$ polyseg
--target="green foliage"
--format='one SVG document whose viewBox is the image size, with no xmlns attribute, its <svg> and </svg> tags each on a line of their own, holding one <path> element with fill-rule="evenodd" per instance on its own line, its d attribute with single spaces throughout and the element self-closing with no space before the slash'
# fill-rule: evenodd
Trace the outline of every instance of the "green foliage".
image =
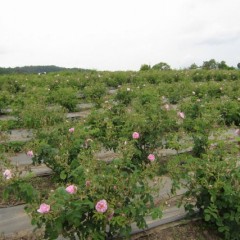
<svg viewBox="0 0 240 240">
<path fill-rule="evenodd" d="M 25 106 L 18 114 L 19 120 L 23 127 L 32 128 L 40 128 L 46 126 L 51 126 L 58 123 L 62 122 L 66 118 L 64 109 L 58 107 L 46 108 L 44 104 L 40 102 L 38 103 L 30 103 Z"/>
<path fill-rule="evenodd" d="M 207 70 L 216 69 L 218 68 L 218 65 L 215 59 L 212 59 L 208 61 L 204 61 L 202 67 L 202 68 Z"/>
<path fill-rule="evenodd" d="M 239 190 L 240 183 L 239 164 L 236 157 L 237 150 L 234 145 L 226 144 L 219 142 L 218 145 L 211 145 L 206 151 L 206 153 L 201 155 L 201 158 L 194 158 L 185 156 L 184 161 L 184 165 L 182 165 L 183 157 L 176 157 L 175 160 L 169 163 L 169 170 L 174 181 L 183 184 L 188 190 L 185 195 L 185 208 L 191 213 L 195 207 L 199 210 L 199 214 L 210 226 L 215 228 L 227 239 L 240 239 L 240 224 L 239 219 L 240 215 L 239 204 L 240 197 Z M 186 200 L 190 198 L 195 200 L 193 203 Z"/>
<path fill-rule="evenodd" d="M 19 123 L 18 119 L 11 119 L 9 120 L 1 121 L 0 124 L 0 131 L 6 131 L 14 129 L 16 129 L 22 126 L 20 122 Z"/>
<path fill-rule="evenodd" d="M 164 62 L 160 62 L 160 63 L 153 65 L 152 68 L 154 70 L 171 70 L 171 69 L 170 65 Z"/>
<path fill-rule="evenodd" d="M 101 111 L 97 111 L 92 113 L 89 118 L 88 121 L 92 130 L 97 129 L 93 134 L 93 137 L 97 137 L 102 142 L 104 147 L 108 149 L 112 149 L 116 150 L 118 147 L 119 139 L 126 139 L 126 142 L 132 138 L 131 133 L 136 131 L 141 133 L 141 137 L 139 140 L 139 144 L 138 148 L 140 152 L 143 151 L 145 156 L 148 152 L 153 150 L 158 147 L 162 147 L 162 141 L 168 132 L 173 131 L 178 129 L 177 121 L 177 115 L 175 111 L 165 111 L 163 102 L 159 95 L 158 97 L 157 89 L 151 86 L 140 88 L 136 88 L 127 90 L 124 86 L 115 97 L 113 102 L 108 101 L 108 103 L 103 105 Z M 117 100 L 118 104 L 114 104 Z"/>
<path fill-rule="evenodd" d="M 203 71 L 197 71 L 193 73 L 192 78 L 194 82 L 200 82 L 205 80 L 204 77 L 203 73 L 201 72 Z"/>
<path fill-rule="evenodd" d="M 214 69 L 229 70 L 234 70 L 234 67 L 231 67 L 227 65 L 225 61 L 218 62 L 214 59 L 212 59 L 208 61 L 204 61 L 202 67 L 202 69 L 210 70 Z"/>
<path fill-rule="evenodd" d="M 227 101 L 220 105 L 220 110 L 221 118 L 224 123 L 229 126 L 233 124 L 236 124 L 234 125 L 239 126 L 240 124 L 240 105 L 238 101 Z"/>
<path fill-rule="evenodd" d="M 73 184 L 78 187 L 75 194 L 68 194 L 63 186 L 58 188 L 53 192 L 49 193 L 47 199 L 41 199 L 51 206 L 50 212 L 45 214 L 39 214 L 36 210 L 39 206 L 39 202 L 29 205 L 27 210 L 33 219 L 33 223 L 39 226 L 46 225 L 45 237 L 50 239 L 55 238 L 60 234 L 66 237 L 71 237 L 75 234 L 80 238 L 85 239 L 90 236 L 99 239 L 104 239 L 107 237 L 112 237 L 118 234 L 128 237 L 131 231 L 130 223 L 135 222 L 139 228 L 146 228 L 145 216 L 149 214 L 154 218 L 162 217 L 162 212 L 160 208 L 154 206 L 152 194 L 157 185 L 150 187 L 148 183 L 150 179 L 156 175 L 156 163 L 148 164 L 142 164 L 140 168 L 136 168 L 137 164 L 134 156 L 137 149 L 135 147 L 136 141 L 129 142 L 126 146 L 123 142 L 120 147 L 121 151 L 121 155 L 109 163 L 96 160 L 93 154 L 95 147 L 90 147 L 86 149 L 80 149 L 73 159 L 65 159 L 65 165 L 60 174 L 58 173 L 59 167 L 63 162 L 63 156 L 70 155 L 71 151 L 70 147 L 74 144 L 75 138 L 77 135 L 74 131 L 75 136 L 71 136 L 67 133 L 66 139 L 62 138 L 60 143 L 65 150 L 65 153 L 60 150 L 51 155 L 51 149 L 44 157 L 44 161 L 48 164 L 53 156 L 58 154 L 59 158 L 55 158 L 55 164 L 53 169 L 60 178 L 58 182 L 62 180 L 67 184 Z M 105 213 L 96 212 L 95 205 L 101 199 L 105 199 L 109 207 Z M 40 156 L 37 151 L 35 155 Z M 52 144 L 56 141 L 53 138 Z M 49 137 L 54 135 L 50 133 Z M 89 180 L 89 184 L 85 183 Z"/>
<path fill-rule="evenodd" d="M 26 202 L 31 203 L 36 202 L 39 196 L 37 191 L 30 183 L 23 179 L 20 179 L 20 178 L 10 183 L 4 188 L 3 195 L 3 199 L 6 200 L 12 195 L 17 200 L 22 200 Z"/>
<path fill-rule="evenodd" d="M 83 91 L 83 93 L 86 97 L 87 95 L 87 100 L 89 100 L 93 102 L 97 105 L 101 103 L 101 98 L 104 96 L 106 92 L 106 88 L 105 88 L 104 84 L 100 83 L 96 83 L 92 86 L 86 86 Z"/>
<path fill-rule="evenodd" d="M 3 110 L 6 110 L 12 101 L 12 98 L 9 92 L 7 91 L 1 91 L 0 94 L 0 115 L 2 114 Z"/>
<path fill-rule="evenodd" d="M 136 95 L 137 94 L 133 91 L 134 90 L 128 87 L 125 88 L 121 87 L 123 88 L 119 89 L 115 97 L 115 100 L 122 104 L 126 106 L 131 103 L 132 100 L 132 98 L 133 100 Z"/>
<path fill-rule="evenodd" d="M 18 179 L 16 171 L 12 180 L 1 179 L 6 188 L 5 196 L 15 194 L 19 198 L 23 195 L 23 200 L 30 203 L 27 210 L 32 217 L 32 222 L 39 227 L 45 226 L 45 238 L 55 239 L 60 235 L 75 239 L 75 234 L 81 239 L 104 239 L 119 235 L 128 238 L 131 230 L 130 224 L 134 222 L 141 228 L 146 228 L 145 216 L 161 217 L 162 212 L 159 206 L 155 206 L 153 199 L 155 191 L 159 192 L 159 185 L 151 186 L 158 174 L 168 171 L 174 181 L 173 187 L 178 186 L 178 181 L 186 185 L 189 190 L 186 194 L 187 198 L 191 197 L 195 200 L 184 206 L 191 212 L 194 206 L 200 209 L 200 215 L 229 239 L 234 239 L 239 230 L 238 214 L 239 170 L 236 152 L 227 141 L 216 146 L 215 142 L 219 132 L 229 126 L 239 128 L 240 71 L 227 69 L 164 71 L 164 63 L 156 66 L 157 70 L 130 72 L 72 72 L 50 73 L 42 75 L 0 75 L 0 96 L 3 108 L 12 108 L 11 115 L 17 117 L 18 121 L 1 124 L 1 130 L 8 130 L 14 127 L 34 128 L 34 139 L 24 144 L 6 142 L 5 133 L 1 135 L 0 152 L 33 150 L 33 164 L 44 163 L 53 170 L 53 179 L 56 185 L 52 187 L 53 191 L 42 190 L 39 194 L 34 192 L 27 181 Z M 67 120 L 65 110 L 73 111 L 83 98 L 97 106 L 87 118 L 78 120 Z M 114 151 L 111 161 L 100 161 L 97 153 L 103 149 Z M 178 153 L 176 157 L 168 157 L 168 169 L 164 165 L 161 156 L 165 149 Z M 102 199 L 106 199 L 109 208 L 103 213 L 97 211 L 95 207 L 97 202 Z M 51 206 L 51 210 L 47 213 L 42 214 L 36 211 L 40 204 L 45 202 Z M 66 191 L 66 187 L 74 184 L 77 188 L 77 192 L 71 195 Z M 149 154 L 154 154 L 156 158 L 152 163 L 148 158 Z M 140 137 L 133 140 L 132 132 L 138 132 Z M 10 168 L 8 162 L 3 159 L 2 166 Z M 234 141 L 240 141 L 238 136 Z M 181 153 L 192 150 L 190 153 Z M 185 117 L 179 115 L 180 111 Z M 68 130 L 74 128 L 73 132 Z"/>
<path fill-rule="evenodd" d="M 229 65 L 228 67 L 225 61 L 220 61 L 222 62 L 218 63 L 218 69 L 228 69 L 229 67 Z"/>
<path fill-rule="evenodd" d="M 70 128 L 69 123 L 61 124 L 51 127 L 40 130 L 36 133 L 36 140 L 30 143 L 29 144 L 29 148 L 34 150 L 36 153 L 33 159 L 33 163 L 39 163 L 43 162 L 49 167 L 56 173 L 56 179 L 60 181 L 65 181 L 68 175 L 72 169 L 70 167 L 72 162 L 78 155 L 81 150 L 84 149 L 84 142 L 88 133 L 80 124 L 74 133 L 70 133 L 68 129 Z M 78 132 L 80 134 L 77 136 Z"/>
<path fill-rule="evenodd" d="M 21 152 L 24 148 L 24 147 L 26 144 L 26 142 L 12 141 L 11 142 L 7 142 L 1 143 L 0 148 L 0 152 L 16 152 L 14 153 Z"/>
<path fill-rule="evenodd" d="M 57 72 L 66 70 L 71 71 L 88 71 L 88 70 L 77 68 L 67 68 L 59 67 L 52 65 L 50 66 L 26 66 L 22 67 L 8 68 L 0 68 L 0 74 L 5 74 L 22 73 L 26 73 L 30 74 L 35 73 L 40 73 Z"/>
<path fill-rule="evenodd" d="M 194 63 L 190 65 L 189 69 L 197 69 L 198 68 L 197 64 Z"/>
<path fill-rule="evenodd" d="M 77 94 L 77 90 L 71 87 L 66 87 L 62 88 L 58 88 L 55 90 L 50 92 L 50 94 L 48 98 L 48 102 L 51 104 L 58 104 L 65 108 L 70 112 L 73 112 L 76 108 L 77 102 L 78 104 Z"/>
<path fill-rule="evenodd" d="M 142 66 L 141 64 L 140 71 L 147 71 L 151 69 L 151 66 L 146 64 L 143 64 Z"/>
</svg>

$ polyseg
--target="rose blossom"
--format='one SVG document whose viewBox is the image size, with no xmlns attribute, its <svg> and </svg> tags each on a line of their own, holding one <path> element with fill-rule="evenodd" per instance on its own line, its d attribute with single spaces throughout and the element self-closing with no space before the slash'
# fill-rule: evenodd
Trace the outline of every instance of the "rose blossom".
<svg viewBox="0 0 240 240">
<path fill-rule="evenodd" d="M 178 112 L 178 117 L 182 119 L 184 119 L 185 118 L 185 114 L 182 112 Z"/>
<path fill-rule="evenodd" d="M 148 160 L 152 161 L 151 162 L 155 160 L 155 155 L 153 154 L 149 154 L 148 156 Z"/>
<path fill-rule="evenodd" d="M 89 187 L 91 183 L 88 179 L 85 183 L 85 186 L 88 187 Z"/>
<path fill-rule="evenodd" d="M 50 205 L 43 203 L 42 203 L 37 211 L 37 212 L 42 213 L 48 213 L 50 210 Z"/>
<path fill-rule="evenodd" d="M 138 139 L 140 136 L 138 132 L 134 132 L 132 135 L 133 139 Z"/>
<path fill-rule="evenodd" d="M 74 185 L 72 185 L 68 186 L 65 190 L 70 194 L 72 194 L 76 193 L 77 189 L 78 188 Z"/>
<path fill-rule="evenodd" d="M 4 177 L 8 180 L 8 179 L 12 178 L 12 174 L 10 170 L 8 169 L 6 169 L 3 174 Z"/>
<path fill-rule="evenodd" d="M 70 128 L 69 131 L 71 133 L 73 133 L 75 129 L 74 128 Z"/>
<path fill-rule="evenodd" d="M 108 207 L 107 202 L 105 199 L 101 199 L 103 200 L 98 201 L 95 207 L 95 209 L 98 211 L 96 212 L 101 212 L 102 213 L 106 212 Z"/>
<path fill-rule="evenodd" d="M 32 150 L 30 150 L 27 152 L 27 156 L 32 157 L 34 156 L 32 155 L 34 155 Z"/>
</svg>

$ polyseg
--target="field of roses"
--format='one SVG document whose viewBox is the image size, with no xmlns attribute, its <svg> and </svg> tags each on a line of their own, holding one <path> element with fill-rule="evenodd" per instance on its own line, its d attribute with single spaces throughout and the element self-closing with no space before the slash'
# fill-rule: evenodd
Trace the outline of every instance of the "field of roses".
<svg viewBox="0 0 240 240">
<path fill-rule="evenodd" d="M 33 224 L 44 229 L 46 239 L 55 239 L 60 235 L 73 239 L 77 236 L 81 239 L 110 239 L 116 236 L 130 237 L 132 223 L 136 223 L 139 228 L 146 228 L 145 217 L 150 215 L 153 219 L 162 218 L 162 207 L 154 200 L 162 185 L 158 181 L 163 174 L 170 176 L 173 181 L 172 192 L 183 186 L 188 189 L 181 202 L 189 213 L 196 213 L 213 228 L 217 229 L 225 239 L 240 239 L 240 166 L 239 162 L 240 134 L 240 70 L 176 70 L 164 71 L 150 70 L 135 72 L 100 72 L 94 71 L 49 73 L 45 75 L 27 74 L 16 74 L 0 75 L 0 116 L 11 116 L 10 120 L 0 121 L 0 166 L 2 174 L 0 185 L 2 196 L 7 203 L 12 197 L 27 203 L 26 212 L 31 216 Z M 34 165 L 44 164 L 52 170 L 51 181 L 52 188 L 35 188 L 34 177 L 30 170 L 27 172 L 9 162 L 8 155 L 22 151 L 32 160 Z M 7 135 L 12 129 L 24 129 L 33 131 L 34 136 L 29 142 L 8 142 Z M 93 107 L 86 118 L 69 120 L 65 115 L 70 112 L 76 112 L 80 103 L 92 103 Z M 110 161 L 99 161 L 95 154 L 103 149 L 115 152 L 114 158 Z M 161 152 L 174 149 L 175 154 L 166 156 Z"/>
</svg>

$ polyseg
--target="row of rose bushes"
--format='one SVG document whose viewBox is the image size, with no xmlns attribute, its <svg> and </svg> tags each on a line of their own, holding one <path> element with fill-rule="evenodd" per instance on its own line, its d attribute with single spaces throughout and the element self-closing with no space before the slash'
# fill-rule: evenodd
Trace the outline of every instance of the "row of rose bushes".
<svg viewBox="0 0 240 240">
<path fill-rule="evenodd" d="M 240 163 L 239 159 L 240 143 L 240 129 L 235 130 L 235 141 L 231 141 L 229 142 L 225 140 L 210 142 L 206 148 L 205 153 L 198 157 L 186 155 L 177 156 L 168 163 L 168 171 L 173 181 L 173 192 L 180 187 L 184 187 L 187 191 L 182 198 L 181 202 L 190 215 L 195 214 L 198 209 L 198 216 L 202 218 L 210 229 L 216 229 L 220 234 L 223 239 L 232 240 L 232 239 L 236 240 L 240 239 L 240 207 L 239 203 L 240 199 Z"/>
<path fill-rule="evenodd" d="M 61 234 L 65 236 L 72 236 L 75 234 L 83 238 L 90 236 L 98 239 L 117 234 L 128 236 L 131 230 L 130 224 L 135 221 L 138 227 L 143 228 L 147 226 L 143 217 L 150 214 L 155 218 L 161 216 L 161 210 L 159 206 L 155 207 L 153 196 L 154 192 L 149 185 L 149 180 L 157 176 L 157 172 L 160 167 L 158 159 L 153 151 L 156 145 L 152 140 L 149 147 L 146 141 L 151 137 L 146 131 L 139 133 L 128 134 L 135 129 L 135 126 L 130 125 L 125 130 L 126 135 L 118 138 L 118 145 L 113 149 L 120 155 L 110 163 L 99 162 L 94 157 L 94 153 L 100 150 L 102 146 L 98 125 L 94 128 L 92 122 L 88 120 L 84 123 L 76 122 L 72 123 L 64 122 L 38 131 L 35 139 L 28 144 L 28 149 L 34 149 L 27 152 L 28 157 L 33 157 L 33 163 L 41 163 L 42 161 L 53 170 L 55 180 L 62 186 L 52 193 L 38 193 L 31 187 L 17 178 L 8 170 L 4 171 L 4 175 L 9 180 L 13 180 L 5 190 L 5 196 L 10 195 L 11 191 L 16 188 L 25 196 L 24 200 L 31 204 L 28 209 L 33 218 L 33 222 L 39 226 L 46 225 L 46 232 L 45 237 L 52 239 Z M 162 134 L 167 128 L 170 133 L 172 126 L 180 125 L 185 117 L 184 112 L 174 113 L 165 106 L 161 113 L 167 113 L 176 115 L 172 121 L 171 126 L 167 126 L 161 130 Z M 110 206 L 108 211 L 99 213 L 97 206 L 102 199 L 105 204 L 103 207 Z M 68 184 L 73 191 L 71 202 L 69 200 L 69 187 L 61 187 Z M 88 192 L 91 186 L 93 186 L 92 192 Z M 139 130 L 138 122 L 135 130 Z M 156 133 L 156 137 L 155 142 L 159 140 Z M 75 124 L 73 129 L 70 124 Z M 141 122 L 146 122 L 143 118 Z"/>
<path fill-rule="evenodd" d="M 168 97 L 172 103 L 177 102 L 183 97 L 191 95 L 192 91 L 195 91 L 197 96 L 201 97 L 205 94 L 216 97 L 226 94 L 228 95 L 228 91 L 238 91 L 233 93 L 233 97 L 239 96 L 239 89 L 235 84 L 238 84 L 239 75 L 239 71 L 206 71 L 202 70 L 198 71 L 172 71 L 160 72 L 156 71 L 144 72 L 112 72 L 72 73 L 49 74 L 41 76 L 33 75 L 0 75 L 0 109 L 4 109 L 7 106 L 21 108 L 28 105 L 31 101 L 40 102 L 48 104 L 59 104 L 70 111 L 74 110 L 78 101 L 77 96 L 85 97 L 87 100 L 99 102 L 105 96 L 109 88 L 127 85 L 136 86 L 141 86 L 147 84 L 158 86 L 159 94 L 163 94 L 166 89 L 168 93 Z M 194 76 L 203 76 L 196 81 L 194 80 Z M 221 76 L 222 80 L 220 82 L 216 76 Z"/>
<path fill-rule="evenodd" d="M 129 130 L 136 129 L 142 133 L 144 137 L 141 144 L 150 149 L 165 148 L 170 148 L 178 150 L 189 147 L 188 139 L 193 139 L 194 151 L 197 156 L 203 151 L 209 137 L 227 126 L 231 126 L 235 129 L 240 123 L 240 99 L 232 99 L 224 94 L 217 96 L 205 94 L 199 96 L 194 90 L 186 97 L 182 96 L 177 105 L 171 103 L 168 95 L 171 89 L 165 89 L 164 95 L 158 93 L 161 86 L 144 85 L 146 86 L 122 88 L 116 94 L 107 96 L 102 104 L 100 109 L 96 109 L 89 117 L 87 123 L 90 129 L 95 129 L 94 136 L 101 140 L 105 147 L 109 149 L 116 149 L 118 145 L 118 140 L 124 137 Z"/>
<path fill-rule="evenodd" d="M 121 153 L 116 159 L 109 163 L 96 160 L 93 153 L 98 149 L 98 144 L 96 140 L 92 141 L 88 141 L 87 145 L 81 146 L 86 139 L 82 133 L 83 129 L 78 129 L 78 125 L 77 128 L 70 128 L 61 133 L 61 142 L 56 142 L 52 139 L 52 146 L 48 141 L 48 147 L 42 148 L 44 143 L 40 142 L 40 149 L 38 149 L 39 145 L 35 145 L 35 149 L 27 151 L 27 155 L 35 160 L 43 160 L 47 165 L 53 169 L 56 181 L 59 182 L 59 187 L 49 192 L 38 192 L 28 183 L 24 179 L 17 176 L 18 174 L 8 169 L 3 172 L 5 188 L 4 194 L 5 198 L 15 191 L 19 190 L 18 195 L 23 194 L 22 198 L 28 203 L 26 210 L 32 218 L 32 223 L 40 227 L 44 226 L 46 239 L 55 239 L 60 235 L 72 238 L 77 235 L 80 239 L 86 239 L 90 237 L 93 239 L 103 239 L 112 237 L 118 235 L 129 237 L 131 230 L 131 223 L 135 222 L 139 228 L 146 228 L 146 222 L 144 217 L 150 214 L 154 219 L 161 217 L 162 213 L 160 206 L 155 206 L 153 195 L 159 188 L 159 183 L 154 180 L 154 184 L 149 185 L 149 180 L 156 178 L 156 166 L 160 163 L 153 153 L 149 153 L 147 159 L 142 159 L 138 147 L 141 136 L 138 132 L 134 132 L 129 138 L 128 142 L 122 142 Z"/>
<path fill-rule="evenodd" d="M 220 160 L 225 163 L 229 156 L 216 157 L 221 148 L 212 149 L 208 136 L 227 125 L 231 125 L 235 128 L 239 129 L 239 80 L 231 84 L 211 82 L 204 83 L 179 82 L 172 84 L 128 84 L 121 87 L 115 95 L 104 95 L 99 98 L 97 107 L 85 122 L 68 122 L 61 120 L 51 124 L 45 121 L 44 127 L 36 132 L 36 138 L 27 145 L 26 150 L 35 163 L 43 162 L 53 170 L 55 181 L 59 183 L 59 188 L 50 193 L 38 192 L 14 172 L 2 169 L 6 180 L 2 184 L 7 184 L 5 195 L 18 188 L 19 195 L 25 196 L 25 201 L 29 202 L 28 212 L 33 218 L 33 222 L 39 226 L 46 225 L 46 237 L 53 239 L 60 234 L 71 237 L 75 234 L 83 238 L 90 236 L 99 239 L 117 234 L 128 236 L 131 230 L 129 226 L 131 222 L 137 222 L 138 227 L 145 228 L 144 216 L 151 213 L 153 217 L 161 217 L 161 209 L 154 207 L 153 192 L 149 185 L 149 179 L 153 178 L 158 175 L 162 162 L 157 153 L 158 149 L 169 148 L 179 151 L 193 145 L 193 155 L 195 162 L 188 154 L 186 158 L 179 154 L 179 164 L 169 170 L 174 179 L 191 171 L 187 167 L 188 159 L 196 180 L 202 182 L 208 176 L 201 172 L 198 164 L 200 160 L 211 168 L 209 174 L 216 175 L 219 169 L 214 167 Z M 200 198 L 210 197 L 203 209 L 208 209 L 214 205 L 215 210 L 221 207 L 222 201 L 213 203 L 210 188 L 199 188 L 198 181 L 193 189 L 200 192 Z M 102 147 L 115 151 L 119 155 L 110 163 L 97 161 L 95 155 Z M 239 232 L 233 228 L 225 228 L 226 223 L 222 221 L 222 225 L 218 225 L 225 236 L 230 238 Z M 235 182 L 230 178 L 225 178 L 225 182 L 233 191 L 239 183 L 237 177 Z M 238 195 L 233 197 L 237 201 L 227 202 L 227 206 L 223 211 L 230 211 L 237 206 Z M 106 212 L 98 212 L 97 204 L 103 199 L 103 209 L 107 208 Z M 225 188 L 218 187 L 217 194 L 225 193 Z M 235 215 L 232 221 L 235 226 L 240 227 Z M 239 172 L 233 163 L 230 167 L 230 171 Z M 33 113 L 29 113 L 31 118 L 38 114 L 38 109 Z M 219 162 L 220 170 L 223 171 L 225 165 Z M 233 218 L 231 214 L 225 215 L 226 219 Z M 219 220 L 222 216 L 218 218 L 211 218 L 212 222 Z M 69 186 L 73 190 L 72 194 L 68 192 Z M 190 192 L 188 196 L 199 197 Z M 230 156 L 237 157 L 231 152 Z M 32 108 L 28 104 L 29 112 Z M 179 172 L 179 168 L 183 170 L 183 173 Z M 196 205 L 201 208 L 201 203 Z M 178 106 L 172 105 L 178 102 Z M 209 211 L 203 211 L 205 215 Z M 236 135 L 240 134 L 238 129 Z M 130 134 L 135 131 L 134 135 Z"/>
<path fill-rule="evenodd" d="M 107 94 L 107 89 L 103 87 L 103 92 L 98 96 L 92 96 L 89 100 L 94 101 L 97 108 L 101 108 L 106 105 L 117 104 L 122 106 L 123 108 L 130 105 L 146 105 L 158 101 L 162 104 L 164 101 L 169 104 L 178 104 L 179 111 L 185 111 L 188 117 L 194 118 L 203 111 L 211 108 L 217 119 L 229 125 L 234 124 L 239 126 L 239 111 L 240 93 L 239 80 L 234 82 L 222 83 L 215 82 L 199 83 L 181 82 L 173 84 L 166 84 L 154 85 L 150 84 L 136 85 L 129 85 L 121 86 L 114 95 Z M 66 116 L 64 112 L 69 111 L 67 105 L 71 105 L 70 109 L 74 110 L 79 101 L 75 92 L 66 93 L 67 89 L 62 92 L 54 92 L 54 99 L 61 99 L 55 103 L 61 104 L 55 108 L 48 108 L 50 103 L 47 99 L 51 98 L 51 93 L 35 87 L 34 91 L 30 93 L 18 94 L 11 97 L 13 102 L 11 106 L 14 111 L 12 114 L 17 117 L 17 121 L 11 120 L 0 123 L 2 130 L 24 127 L 31 128 L 40 128 L 64 121 Z M 89 91 L 97 92 L 98 85 L 91 87 L 87 87 Z"/>
<path fill-rule="evenodd" d="M 61 137 L 61 142 L 54 142 L 58 139 L 48 139 L 48 147 L 39 149 L 39 144 L 29 145 L 33 150 L 28 150 L 27 155 L 36 160 L 42 160 L 54 170 L 56 179 L 60 187 L 49 192 L 38 192 L 15 173 L 8 169 L 3 172 L 6 197 L 17 189 L 19 195 L 23 194 L 22 198 L 30 204 L 26 209 L 32 218 L 32 223 L 40 227 L 45 226 L 45 238 L 54 239 L 61 235 L 68 237 L 77 236 L 84 239 L 90 236 L 94 239 L 102 239 L 119 235 L 129 237 L 131 230 L 130 224 L 135 221 L 138 227 L 143 228 L 147 226 L 143 216 L 151 214 L 153 218 L 161 217 L 162 213 L 161 209 L 154 204 L 154 190 L 159 191 L 159 186 L 156 181 L 157 171 L 161 162 L 159 158 L 140 144 L 143 137 L 142 133 L 135 132 L 127 139 L 122 139 L 117 156 L 112 162 L 108 163 L 96 160 L 93 154 L 99 149 L 97 140 L 86 139 L 87 135 L 83 135 L 84 129 L 64 126 L 63 132 L 57 132 Z M 178 155 L 168 163 L 169 173 L 174 181 L 173 187 L 175 188 L 184 183 L 188 190 L 185 196 L 185 207 L 191 213 L 194 207 L 200 209 L 199 213 L 212 227 L 216 227 L 218 231 L 223 233 L 226 239 L 239 239 L 239 185 L 240 181 L 238 153 L 239 155 L 239 146 L 234 142 L 226 144 L 223 140 L 211 145 L 211 140 L 206 147 L 206 151 L 198 157 L 192 157 L 188 155 Z M 235 131 L 237 141 L 240 141 L 240 128 Z M 189 197 L 195 198 L 197 202 L 189 202 Z M 179 117 L 185 119 L 183 113 L 179 113 Z M 82 138 L 81 145 L 75 145 Z M 149 185 L 150 178 L 155 185 Z M 46 148 L 50 151 L 45 153 Z"/>
<path fill-rule="evenodd" d="M 23 92 L 28 90 L 28 87 L 47 87 L 52 90 L 63 87 L 65 88 L 70 87 L 76 88 L 81 91 L 85 86 L 90 86 L 94 83 L 103 83 L 105 86 L 117 88 L 119 85 L 148 83 L 152 84 L 167 83 L 181 82 L 185 81 L 190 82 L 205 82 L 214 81 L 218 82 L 227 81 L 235 81 L 240 79 L 240 74 L 239 70 L 233 70 L 229 71 L 221 70 L 183 70 L 161 71 L 143 71 L 135 72 L 130 71 L 124 72 L 84 72 L 72 72 L 50 73 L 39 76 L 35 74 L 9 74 L 0 76 L 0 83 L 1 81 L 0 90 L 4 90 L 15 94 L 19 92 Z"/>
<path fill-rule="evenodd" d="M 108 95 L 104 97 L 104 100 L 100 106 L 102 108 L 93 112 L 85 126 L 93 131 L 91 135 L 104 143 L 104 147 L 111 149 L 116 149 L 118 145 L 118 139 L 123 138 L 127 132 L 135 128 L 142 132 L 144 136 L 144 140 L 141 144 L 153 150 L 159 147 L 164 147 L 177 149 L 185 147 L 179 144 L 179 140 L 184 135 L 194 136 L 195 145 L 194 149 L 197 155 L 199 151 L 203 151 L 208 137 L 211 133 L 212 127 L 230 125 L 234 124 L 238 127 L 240 119 L 239 112 L 240 108 L 239 99 L 230 98 L 226 93 L 222 93 L 221 101 L 219 101 L 220 95 L 209 94 L 210 92 L 204 94 L 200 94 L 196 87 L 189 97 L 181 99 L 178 105 L 178 111 L 174 111 L 176 106 L 172 105 L 169 96 L 170 89 L 165 88 L 167 97 L 161 95 L 162 86 L 143 85 L 143 86 L 121 88 L 116 94 L 112 96 Z M 25 126 L 37 127 L 46 126 L 52 126 L 56 124 L 60 124 L 65 120 L 64 111 L 62 112 L 58 109 L 52 109 L 48 110 L 44 104 L 35 104 L 34 107 L 23 110 L 21 115 L 24 120 Z M 184 112 L 187 117 L 180 125 L 177 116 L 177 112 Z M 229 87 L 233 92 L 237 94 L 239 91 L 233 91 L 233 87 Z M 184 83 L 180 88 L 184 88 Z M 224 90 L 219 88 L 220 92 Z"/>
</svg>

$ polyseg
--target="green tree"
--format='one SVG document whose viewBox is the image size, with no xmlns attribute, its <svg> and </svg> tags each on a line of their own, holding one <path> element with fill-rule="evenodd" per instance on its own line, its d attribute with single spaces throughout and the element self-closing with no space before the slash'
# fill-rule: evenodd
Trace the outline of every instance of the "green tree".
<svg viewBox="0 0 240 240">
<path fill-rule="evenodd" d="M 218 69 L 218 63 L 214 60 L 216 59 L 212 59 L 208 61 L 204 61 L 202 67 L 204 69 L 209 70 L 214 69 Z"/>
<path fill-rule="evenodd" d="M 146 71 L 151 69 L 151 66 L 146 64 L 142 64 L 144 65 L 141 65 L 140 71 Z"/>
<path fill-rule="evenodd" d="M 200 68 L 194 63 L 190 65 L 189 69 L 195 69 Z"/>
<path fill-rule="evenodd" d="M 240 63 L 237 64 L 238 69 L 240 69 Z"/>
<path fill-rule="evenodd" d="M 221 61 L 221 62 L 217 64 L 219 70 L 220 69 L 229 69 L 229 67 L 226 63 L 225 61 Z"/>
<path fill-rule="evenodd" d="M 168 64 L 164 62 L 159 62 L 161 63 L 155 64 L 152 68 L 152 69 L 157 70 L 171 70 L 170 64 L 169 66 Z"/>
</svg>

